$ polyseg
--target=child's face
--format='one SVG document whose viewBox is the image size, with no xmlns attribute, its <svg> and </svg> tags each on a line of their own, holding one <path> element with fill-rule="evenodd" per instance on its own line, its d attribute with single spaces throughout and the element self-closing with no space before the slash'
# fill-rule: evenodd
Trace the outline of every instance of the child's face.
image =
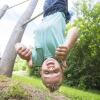
<svg viewBox="0 0 100 100">
<path fill-rule="evenodd" d="M 63 79 L 63 72 L 61 67 L 57 60 L 56 60 L 53 58 L 50 58 L 46 59 L 43 63 L 41 69 L 41 70 L 40 74 L 41 72 L 41 77 L 44 84 L 47 85 L 57 84 L 61 84 Z"/>
</svg>

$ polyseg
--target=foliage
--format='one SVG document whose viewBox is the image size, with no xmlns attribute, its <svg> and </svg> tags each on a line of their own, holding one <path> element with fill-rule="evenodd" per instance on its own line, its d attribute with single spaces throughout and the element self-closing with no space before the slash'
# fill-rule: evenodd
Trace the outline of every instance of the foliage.
<svg viewBox="0 0 100 100">
<path fill-rule="evenodd" d="M 39 71 L 40 67 L 36 66 L 34 66 L 34 67 L 30 69 L 31 68 L 28 68 L 27 62 L 19 57 L 18 55 L 16 58 L 16 59 L 14 67 L 14 71 L 17 71 L 24 70 L 28 71 L 29 75 L 29 76 L 33 76 L 34 75 L 38 77 L 40 77 Z"/>
<path fill-rule="evenodd" d="M 40 68 L 39 66 L 34 66 L 33 68 L 29 69 L 29 76 L 35 76 L 40 77 L 40 76 L 39 72 Z"/>
<path fill-rule="evenodd" d="M 81 14 L 82 12 L 83 17 L 79 17 L 74 23 L 75 25 L 79 27 L 79 37 L 77 41 L 72 49 L 69 54 L 67 59 L 68 59 L 69 64 L 69 68 L 68 69 L 65 73 L 65 83 L 70 85 L 71 86 L 76 86 L 83 89 L 96 89 L 100 90 L 100 3 L 96 4 L 92 9 L 88 9 L 90 8 L 84 3 L 83 7 L 81 7 L 82 11 Z"/>
<path fill-rule="evenodd" d="M 14 67 L 14 71 L 25 70 L 27 69 L 27 62 L 19 57 L 18 55 L 16 58 L 16 59 Z"/>
</svg>

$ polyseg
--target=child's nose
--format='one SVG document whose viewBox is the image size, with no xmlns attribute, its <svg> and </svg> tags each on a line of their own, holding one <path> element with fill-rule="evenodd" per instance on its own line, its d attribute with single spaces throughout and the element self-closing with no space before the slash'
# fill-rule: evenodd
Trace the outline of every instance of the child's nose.
<svg viewBox="0 0 100 100">
<path fill-rule="evenodd" d="M 48 70 L 53 71 L 54 70 L 54 66 L 52 66 L 48 68 L 50 69 Z"/>
</svg>

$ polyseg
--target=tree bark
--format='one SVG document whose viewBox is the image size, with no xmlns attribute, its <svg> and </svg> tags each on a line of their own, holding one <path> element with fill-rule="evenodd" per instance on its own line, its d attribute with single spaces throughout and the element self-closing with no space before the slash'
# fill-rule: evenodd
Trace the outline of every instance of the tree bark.
<svg viewBox="0 0 100 100">
<path fill-rule="evenodd" d="M 38 1 L 39 0 L 31 0 L 31 1 L 28 7 L 24 13 L 19 20 L 15 27 L 9 40 L 3 55 L 1 60 L 0 67 L 0 74 L 3 74 L 9 77 L 13 76 L 12 75 L 13 68 L 16 56 L 17 55 L 15 49 L 15 45 L 17 42 L 21 42 L 22 37 L 25 29 L 27 25 L 22 25 L 28 20 L 29 20 L 32 15 L 33 12 L 35 8 Z"/>
</svg>

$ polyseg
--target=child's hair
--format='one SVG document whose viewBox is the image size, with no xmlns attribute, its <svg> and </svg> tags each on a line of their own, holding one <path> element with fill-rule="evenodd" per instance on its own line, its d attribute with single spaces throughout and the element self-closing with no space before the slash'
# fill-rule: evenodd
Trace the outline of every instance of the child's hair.
<svg viewBox="0 0 100 100">
<path fill-rule="evenodd" d="M 58 84 L 48 84 L 44 83 L 44 85 L 48 88 L 50 92 L 56 92 L 54 91 L 58 90 L 62 83 Z"/>
</svg>

